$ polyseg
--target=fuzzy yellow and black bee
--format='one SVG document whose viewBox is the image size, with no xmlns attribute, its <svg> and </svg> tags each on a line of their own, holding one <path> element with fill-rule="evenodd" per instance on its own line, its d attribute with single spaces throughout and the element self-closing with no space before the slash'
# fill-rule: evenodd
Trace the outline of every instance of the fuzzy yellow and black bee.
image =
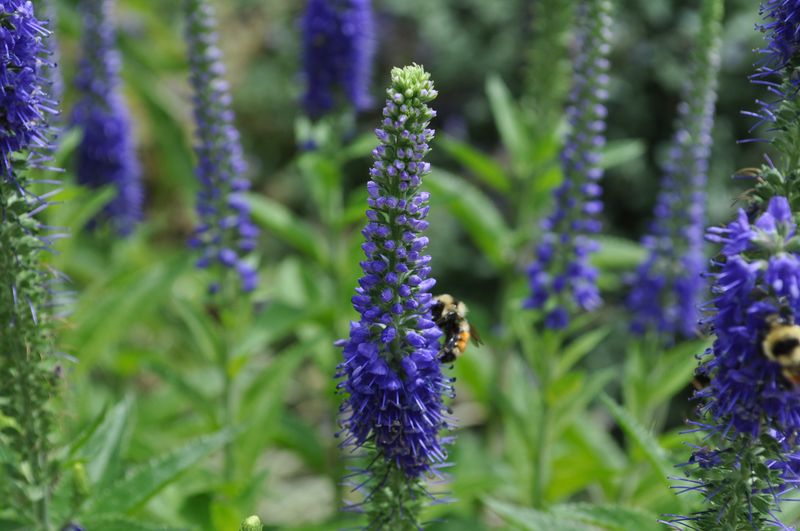
<svg viewBox="0 0 800 531">
<path fill-rule="evenodd" d="M 470 340 L 477 346 L 483 343 L 480 336 L 475 328 L 470 325 L 466 318 L 468 310 L 465 304 L 448 294 L 443 294 L 435 297 L 431 308 L 434 321 L 445 335 L 444 342 L 440 355 L 440 362 L 445 363 L 451 363 L 464 353 Z"/>
<path fill-rule="evenodd" d="M 793 319 L 786 319 L 778 315 L 772 315 L 767 318 L 768 330 L 762 342 L 762 349 L 765 356 L 769 359 L 779 364 L 782 368 L 782 374 L 787 381 L 793 385 L 800 385 L 800 326 L 796 325 Z"/>
</svg>

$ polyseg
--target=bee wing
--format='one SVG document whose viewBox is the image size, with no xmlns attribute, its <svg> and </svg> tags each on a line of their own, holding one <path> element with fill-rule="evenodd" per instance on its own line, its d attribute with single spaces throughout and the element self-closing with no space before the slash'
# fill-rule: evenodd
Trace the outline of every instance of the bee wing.
<svg viewBox="0 0 800 531">
<path fill-rule="evenodd" d="M 475 327 L 470 324 L 470 331 L 469 329 L 471 341 L 475 346 L 479 346 L 483 344 L 483 340 L 481 339 L 480 335 Z"/>
</svg>

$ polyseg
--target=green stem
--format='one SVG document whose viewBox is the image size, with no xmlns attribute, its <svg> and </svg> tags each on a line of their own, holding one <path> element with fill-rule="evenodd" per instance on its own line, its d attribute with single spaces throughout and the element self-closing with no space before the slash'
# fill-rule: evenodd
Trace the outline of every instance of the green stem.
<svg viewBox="0 0 800 531">
<path fill-rule="evenodd" d="M 17 357 L 11 357 L 12 361 L 15 362 L 16 368 L 15 372 L 19 375 L 18 392 L 22 399 L 21 407 L 23 414 L 20 419 L 23 423 L 25 453 L 27 453 L 26 460 L 30 463 L 32 480 L 34 485 L 41 489 L 41 498 L 37 500 L 32 500 L 32 511 L 40 529 L 47 531 L 51 529 L 49 513 L 49 502 L 50 492 L 46 470 L 47 466 L 47 456 L 42 447 L 47 435 L 39 424 L 42 413 L 41 407 L 37 405 L 36 397 L 31 396 L 31 392 L 36 386 L 28 382 L 42 377 L 42 374 L 30 374 L 37 372 L 35 366 L 22 362 Z M 23 351 L 21 345 L 19 351 Z"/>
<path fill-rule="evenodd" d="M 539 384 L 539 420 L 536 437 L 534 444 L 534 463 L 532 487 L 532 503 L 534 508 L 541 508 L 545 506 L 545 488 L 549 481 L 550 471 L 549 448 L 552 419 L 552 411 L 550 407 L 549 394 L 553 376 L 554 347 L 559 343 L 559 334 L 552 332 L 546 332 L 542 337 L 543 341 L 538 350 L 538 357 L 528 344 L 526 351 L 532 366 L 536 368 Z"/>
</svg>

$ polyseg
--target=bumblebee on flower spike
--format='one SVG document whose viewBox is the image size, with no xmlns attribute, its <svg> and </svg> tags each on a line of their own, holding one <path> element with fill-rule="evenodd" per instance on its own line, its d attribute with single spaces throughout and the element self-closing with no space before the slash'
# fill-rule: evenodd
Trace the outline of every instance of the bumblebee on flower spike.
<svg viewBox="0 0 800 531">
<path fill-rule="evenodd" d="M 451 380 L 442 374 L 440 356 L 443 332 L 433 320 L 434 296 L 429 292 L 435 285 L 426 249 L 429 241 L 423 232 L 428 228 L 429 194 L 419 189 L 431 165 L 424 160 L 435 132 L 428 127 L 436 112 L 427 105 L 438 95 L 429 75 L 421 66 L 393 68 L 380 128 L 375 131 L 380 144 L 373 150 L 374 160 L 366 186 L 368 194 L 361 267 L 363 272 L 351 301 L 360 318 L 351 323 L 349 337 L 338 342 L 343 358 L 338 367 L 339 390 L 346 396 L 341 407 L 342 446 L 362 451 L 368 464 L 355 472 L 359 477 L 353 486 L 365 496 L 353 509 L 367 513 L 368 529 L 418 529 L 422 527 L 420 511 L 424 502 L 435 498 L 427 489 L 426 478 L 440 476 L 439 469 L 447 457 L 446 447 L 450 437 L 441 436 L 453 425 L 443 398 L 453 395 Z"/>
<path fill-rule="evenodd" d="M 800 326 L 796 325 L 792 316 L 785 318 L 778 314 L 772 314 L 766 318 L 768 329 L 761 344 L 764 355 L 770 360 L 778 363 L 782 368 L 782 376 L 793 386 L 800 384 Z"/>
</svg>

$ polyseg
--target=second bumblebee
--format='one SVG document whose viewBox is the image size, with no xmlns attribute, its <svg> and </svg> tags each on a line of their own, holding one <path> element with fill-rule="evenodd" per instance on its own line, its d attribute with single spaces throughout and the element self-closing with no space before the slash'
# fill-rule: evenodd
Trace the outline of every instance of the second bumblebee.
<svg viewBox="0 0 800 531">
<path fill-rule="evenodd" d="M 794 323 L 793 319 L 785 319 L 775 314 L 767 318 L 768 330 L 762 342 L 762 349 L 766 357 L 772 361 L 777 362 L 782 368 L 782 374 L 787 381 L 795 386 L 800 384 L 800 326 Z"/>
<path fill-rule="evenodd" d="M 440 355 L 440 362 L 449 363 L 454 361 L 464 353 L 470 340 L 476 345 L 480 345 L 482 341 L 479 335 L 466 319 L 467 309 L 465 304 L 448 294 L 443 294 L 435 297 L 431 308 L 433 320 L 445 335 L 444 342 Z"/>
</svg>

